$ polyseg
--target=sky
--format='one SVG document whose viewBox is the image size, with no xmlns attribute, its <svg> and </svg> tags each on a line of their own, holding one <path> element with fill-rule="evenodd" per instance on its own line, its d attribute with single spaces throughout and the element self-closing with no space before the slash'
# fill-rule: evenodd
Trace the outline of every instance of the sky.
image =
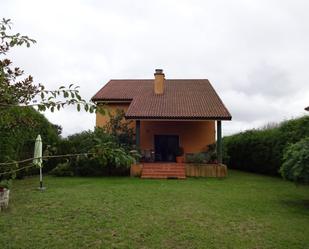
<svg viewBox="0 0 309 249">
<path fill-rule="evenodd" d="M 49 89 L 55 89 L 61 85 L 73 83 L 80 86 L 80 94 L 88 100 L 110 79 L 152 78 L 155 68 L 163 68 L 166 78 L 208 78 L 233 116 L 232 121 L 223 122 L 223 134 L 227 135 L 253 128 L 258 128 L 267 124 L 305 115 L 304 108 L 309 105 L 309 14 L 309 0 L 187 0 L 133 1 L 117 0 L 110 1 L 98 0 L 51 1 L 29 0 L 0 0 L 0 17 L 11 18 L 13 23 L 13 32 L 28 35 L 38 42 L 30 48 L 16 48 L 8 54 L 16 66 L 23 68 L 26 74 L 32 74 L 36 83 L 42 83 Z M 95 128 L 95 115 L 84 112 L 78 112 L 72 107 L 55 113 L 45 112 L 46 117 L 52 122 L 63 126 L 63 136 Z"/>
</svg>

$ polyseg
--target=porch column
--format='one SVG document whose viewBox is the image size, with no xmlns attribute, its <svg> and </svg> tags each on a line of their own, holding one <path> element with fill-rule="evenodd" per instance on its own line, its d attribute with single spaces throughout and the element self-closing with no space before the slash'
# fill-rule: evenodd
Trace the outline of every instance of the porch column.
<svg viewBox="0 0 309 249">
<path fill-rule="evenodd" d="M 222 133 L 221 120 L 217 120 L 217 148 L 216 146 L 217 153 L 218 163 L 222 163 Z"/>
<path fill-rule="evenodd" d="M 140 120 L 136 120 L 136 145 L 137 149 L 140 149 Z"/>
</svg>

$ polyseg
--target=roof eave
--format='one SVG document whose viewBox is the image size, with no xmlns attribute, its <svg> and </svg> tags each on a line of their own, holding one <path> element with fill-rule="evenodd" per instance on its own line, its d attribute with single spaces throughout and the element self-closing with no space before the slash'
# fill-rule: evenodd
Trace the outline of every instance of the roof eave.
<svg viewBox="0 0 309 249">
<path fill-rule="evenodd" d="M 223 120 L 228 121 L 232 120 L 232 118 L 231 116 L 225 117 L 214 116 L 214 117 L 180 117 L 164 116 L 166 117 L 158 116 L 125 116 L 126 119 L 133 120 L 139 120 L 158 121 L 202 121 L 219 120 Z"/>
<path fill-rule="evenodd" d="M 101 98 L 93 98 L 90 100 L 96 103 L 107 103 L 120 102 L 129 103 L 134 99 L 130 98 L 125 98 L 127 99 L 121 98 L 103 98 L 105 99 Z"/>
</svg>

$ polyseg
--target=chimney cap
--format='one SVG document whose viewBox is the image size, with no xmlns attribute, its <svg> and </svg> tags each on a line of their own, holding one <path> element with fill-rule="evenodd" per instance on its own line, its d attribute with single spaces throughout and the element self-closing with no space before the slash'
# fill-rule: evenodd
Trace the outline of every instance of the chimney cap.
<svg viewBox="0 0 309 249">
<path fill-rule="evenodd" d="M 155 74 L 163 74 L 163 69 L 155 69 Z"/>
</svg>

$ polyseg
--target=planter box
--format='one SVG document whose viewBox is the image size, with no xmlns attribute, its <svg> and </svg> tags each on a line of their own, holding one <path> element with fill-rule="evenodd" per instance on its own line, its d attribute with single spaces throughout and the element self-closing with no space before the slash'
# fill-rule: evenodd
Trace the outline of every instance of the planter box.
<svg viewBox="0 0 309 249">
<path fill-rule="evenodd" d="M 8 189 L 4 189 L 4 190 L 0 192 L 0 212 L 3 209 L 7 208 L 9 203 L 9 196 L 10 190 Z"/>
<path fill-rule="evenodd" d="M 198 164 L 200 165 L 192 164 L 187 164 L 185 165 L 186 169 L 186 176 L 193 177 L 219 177 L 217 178 L 226 177 L 227 175 L 227 166 L 223 164 Z"/>
<path fill-rule="evenodd" d="M 142 169 L 143 165 L 141 164 L 132 164 L 130 170 L 130 176 L 133 177 L 140 177 L 142 172 Z"/>
</svg>

